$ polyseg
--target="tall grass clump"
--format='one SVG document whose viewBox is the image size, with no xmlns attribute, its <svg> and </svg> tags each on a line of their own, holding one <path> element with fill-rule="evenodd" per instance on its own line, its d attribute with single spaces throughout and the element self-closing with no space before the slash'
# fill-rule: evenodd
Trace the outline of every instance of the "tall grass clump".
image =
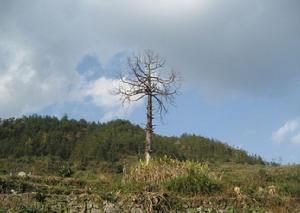
<svg viewBox="0 0 300 213">
<path fill-rule="evenodd" d="M 207 173 L 197 170 L 197 168 L 192 167 L 188 169 L 187 173 L 174 178 L 167 182 L 166 185 L 168 190 L 184 194 L 189 194 L 193 195 L 200 194 L 210 194 L 216 191 L 220 190 L 221 186 L 220 182 L 214 177 L 211 175 Z"/>
<path fill-rule="evenodd" d="M 148 166 L 142 160 L 136 165 L 132 167 L 127 171 L 125 169 L 124 176 L 124 182 L 127 184 L 131 184 L 154 183 L 159 184 L 170 191 L 186 194 L 199 194 L 197 193 L 209 194 L 220 189 L 220 183 L 215 177 L 209 170 L 208 165 L 204 163 L 200 163 L 192 161 L 181 161 L 169 158 L 165 156 L 165 157 L 152 160 Z"/>
<path fill-rule="evenodd" d="M 195 162 L 191 161 L 182 161 L 176 160 L 165 156 L 161 158 L 153 159 L 147 166 L 144 161 L 140 161 L 137 165 L 133 166 L 127 170 L 125 168 L 124 175 L 124 181 L 127 182 L 165 182 L 177 177 L 185 174 L 192 168 L 198 173 L 208 173 L 208 165 Z"/>
</svg>

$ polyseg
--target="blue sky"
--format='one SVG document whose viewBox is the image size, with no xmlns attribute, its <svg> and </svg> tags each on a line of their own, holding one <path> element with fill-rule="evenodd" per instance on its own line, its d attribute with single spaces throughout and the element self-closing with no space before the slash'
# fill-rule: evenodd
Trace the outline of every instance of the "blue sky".
<svg viewBox="0 0 300 213">
<path fill-rule="evenodd" d="M 125 118 L 142 125 L 145 123 L 145 105 L 143 101 L 123 107 L 118 98 L 110 93 L 118 83 L 117 74 L 126 69 L 125 61 L 128 55 L 150 48 L 167 58 L 168 66 L 181 73 L 183 80 L 181 93 L 176 100 L 176 107 L 171 107 L 162 124 L 157 118 L 157 132 L 166 135 L 180 135 L 185 132 L 198 134 L 217 139 L 259 155 L 268 160 L 274 159 L 286 163 L 300 163 L 300 60 L 299 1 L 261 0 L 244 1 L 234 0 L 171 0 L 142 1 L 136 0 L 112 1 L 96 0 L 51 0 L 27 2 L 13 0 L 0 2 L 0 117 L 5 118 L 35 113 L 61 116 L 68 113 L 69 117 L 98 121 L 105 121 L 118 118 Z"/>
</svg>

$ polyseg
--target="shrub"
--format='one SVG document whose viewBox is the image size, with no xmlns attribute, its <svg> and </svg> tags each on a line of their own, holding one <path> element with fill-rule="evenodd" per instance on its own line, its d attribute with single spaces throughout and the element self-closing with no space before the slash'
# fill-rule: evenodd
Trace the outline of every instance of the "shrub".
<svg viewBox="0 0 300 213">
<path fill-rule="evenodd" d="M 8 174 L 7 170 L 3 169 L 0 169 L 0 175 L 7 175 Z"/>
<path fill-rule="evenodd" d="M 125 168 L 124 177 L 124 181 L 127 182 L 133 181 L 136 182 L 165 182 L 170 180 L 176 177 L 186 174 L 190 168 L 200 173 L 208 173 L 208 168 L 207 164 L 203 164 L 191 161 L 181 161 L 172 159 L 166 156 L 162 157 L 164 158 L 154 159 L 147 165 L 141 160 L 136 166 L 131 167 L 128 171 Z"/>
<path fill-rule="evenodd" d="M 59 170 L 58 173 L 59 176 L 64 177 L 71 177 L 72 173 L 72 171 L 69 165 L 62 165 Z"/>
<path fill-rule="evenodd" d="M 157 184 L 164 183 L 160 186 L 164 187 L 166 186 L 168 190 L 181 193 L 188 194 L 192 194 L 203 193 L 207 194 L 211 193 L 220 189 L 221 184 L 216 180 L 215 176 L 210 173 L 209 169 L 207 164 L 190 161 L 183 161 L 175 160 L 165 156 L 166 157 L 152 160 L 147 166 L 142 160 L 138 165 L 131 167 L 127 172 L 125 168 L 124 177 L 124 181 L 126 185 L 130 184 L 137 187 L 145 187 L 145 184 L 151 185 L 148 184 L 155 183 Z M 154 191 L 152 190 L 146 190 L 149 191 Z"/>
<path fill-rule="evenodd" d="M 211 193 L 219 190 L 221 185 L 220 184 L 215 178 L 211 177 L 207 174 L 198 171 L 194 168 L 190 168 L 187 174 L 183 175 L 182 175 L 171 180 L 166 184 L 168 190 L 177 192 L 185 194 L 209 194 Z"/>
<path fill-rule="evenodd" d="M 281 189 L 286 193 L 293 196 L 294 197 L 300 198 L 300 185 L 297 183 L 284 183 L 282 184 L 281 185 Z"/>
</svg>

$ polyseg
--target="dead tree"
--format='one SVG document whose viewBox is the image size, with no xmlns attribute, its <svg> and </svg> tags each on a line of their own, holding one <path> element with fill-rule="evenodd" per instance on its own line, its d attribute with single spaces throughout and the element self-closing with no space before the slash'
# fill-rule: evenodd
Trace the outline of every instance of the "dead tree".
<svg viewBox="0 0 300 213">
<path fill-rule="evenodd" d="M 160 114 L 161 119 L 166 112 L 167 114 L 167 104 L 174 105 L 174 99 L 178 92 L 179 84 L 178 75 L 172 70 L 168 71 L 165 66 L 165 59 L 150 50 L 146 50 L 142 55 L 137 56 L 135 55 L 128 58 L 128 69 L 126 73 L 121 75 L 120 78 L 121 83 L 116 93 L 121 96 L 123 103 L 128 102 L 137 101 L 146 98 L 147 100 L 147 122 L 146 126 L 145 157 L 146 165 L 148 165 L 150 160 L 154 126 L 153 128 L 153 118 L 154 120 L 153 112 L 155 111 Z"/>
</svg>

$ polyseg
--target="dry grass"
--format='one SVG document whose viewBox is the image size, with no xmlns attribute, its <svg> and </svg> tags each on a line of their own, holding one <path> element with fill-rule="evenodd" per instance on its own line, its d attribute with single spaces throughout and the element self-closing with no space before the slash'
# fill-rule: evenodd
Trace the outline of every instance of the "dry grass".
<svg viewBox="0 0 300 213">
<path fill-rule="evenodd" d="M 169 158 L 165 156 L 165 157 L 157 159 L 152 160 L 148 166 L 141 160 L 137 165 L 133 166 L 127 170 L 125 168 L 124 175 L 124 181 L 127 182 L 133 181 L 138 182 L 165 182 L 177 177 L 185 174 L 191 169 L 200 173 L 205 174 L 209 174 L 208 164 L 197 163 L 192 161 L 180 161 L 173 159 Z"/>
</svg>

